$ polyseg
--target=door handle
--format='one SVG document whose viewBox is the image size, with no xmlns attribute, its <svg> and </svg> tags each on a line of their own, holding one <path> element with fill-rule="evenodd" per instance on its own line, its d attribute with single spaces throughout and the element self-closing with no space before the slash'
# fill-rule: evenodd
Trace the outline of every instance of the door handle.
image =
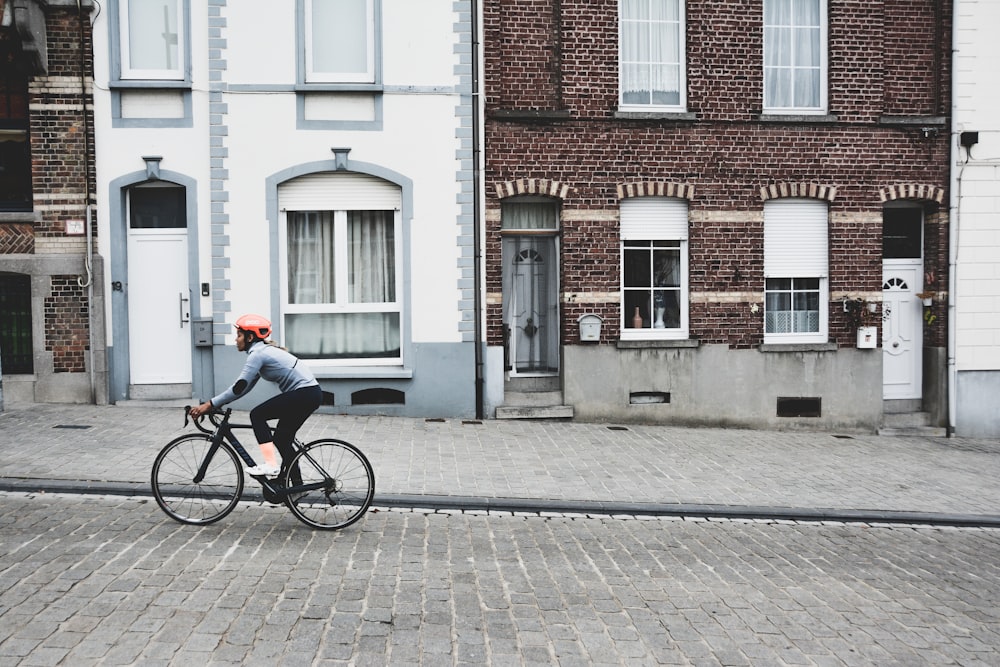
<svg viewBox="0 0 1000 667">
<path fill-rule="evenodd" d="M 184 306 L 189 302 L 189 298 L 187 298 L 183 292 L 179 292 L 179 303 L 180 327 L 183 328 L 184 324 L 190 321 L 190 315 L 189 310 Z"/>
</svg>

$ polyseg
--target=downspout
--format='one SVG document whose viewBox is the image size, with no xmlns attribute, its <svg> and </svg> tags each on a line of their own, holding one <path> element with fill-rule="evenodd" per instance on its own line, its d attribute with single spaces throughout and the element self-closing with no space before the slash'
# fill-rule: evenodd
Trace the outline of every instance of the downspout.
<svg viewBox="0 0 1000 667">
<path fill-rule="evenodd" d="M 480 209 L 482 204 L 480 190 L 482 183 L 481 171 L 482 167 L 481 132 L 480 114 L 483 105 L 480 80 L 480 51 L 481 47 L 479 14 L 480 8 L 479 0 L 470 0 L 472 52 L 471 56 L 472 90 L 473 107 L 472 111 L 473 189 L 474 297 L 474 320 L 475 389 L 476 419 L 484 419 L 484 359 L 483 320 L 485 316 L 483 309 L 483 280 L 481 264 L 483 260 L 481 226 L 483 222 L 483 216 Z"/>
<path fill-rule="evenodd" d="M 957 397 L 957 374 L 956 351 L 957 313 L 956 290 L 961 197 L 961 182 L 964 165 L 954 168 L 959 164 L 960 150 L 958 146 L 957 109 L 958 104 L 957 83 L 958 25 L 960 0 L 953 0 L 952 23 L 952 43 L 950 63 L 951 77 L 950 141 L 949 154 L 951 158 L 949 198 L 950 219 L 949 230 L 948 300 L 947 355 L 947 385 L 948 419 L 947 432 L 950 437 L 954 436 L 956 427 Z"/>
<path fill-rule="evenodd" d="M 86 69 L 86 40 L 85 19 L 81 0 L 77 0 L 80 47 L 79 54 L 80 76 L 80 97 L 84 131 L 85 152 L 84 157 L 85 191 L 85 212 L 86 218 L 85 231 L 86 237 L 85 278 L 78 278 L 78 285 L 87 287 L 88 311 L 88 358 L 90 393 L 90 402 L 95 405 L 97 400 L 95 368 L 94 321 L 93 248 L 93 228 L 91 197 L 93 186 L 90 166 L 93 149 L 90 138 L 91 131 L 87 108 Z"/>
</svg>

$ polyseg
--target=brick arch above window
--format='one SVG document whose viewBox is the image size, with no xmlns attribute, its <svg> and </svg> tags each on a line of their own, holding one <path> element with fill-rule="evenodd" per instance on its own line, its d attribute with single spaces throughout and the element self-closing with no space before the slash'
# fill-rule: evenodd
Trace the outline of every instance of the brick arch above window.
<svg viewBox="0 0 1000 667">
<path fill-rule="evenodd" d="M 927 184 L 896 184 L 879 190 L 880 201 L 885 202 L 899 200 L 924 200 L 933 201 L 939 204 L 943 204 L 945 192 L 943 188 Z"/>
<path fill-rule="evenodd" d="M 837 193 L 837 187 L 812 183 L 793 183 L 783 182 L 761 187 L 760 192 L 762 201 L 786 198 L 807 198 L 818 199 L 828 202 L 833 202 Z"/>
<path fill-rule="evenodd" d="M 637 197 L 655 196 L 681 198 L 691 201 L 694 196 L 694 186 L 690 184 L 667 182 L 639 182 L 641 183 L 619 184 L 617 188 L 618 199 L 625 199 Z"/>
<path fill-rule="evenodd" d="M 554 180 L 546 179 L 533 179 L 519 179 L 496 184 L 496 192 L 499 199 L 522 195 L 543 195 L 565 199 L 571 190 L 569 186 Z"/>
</svg>

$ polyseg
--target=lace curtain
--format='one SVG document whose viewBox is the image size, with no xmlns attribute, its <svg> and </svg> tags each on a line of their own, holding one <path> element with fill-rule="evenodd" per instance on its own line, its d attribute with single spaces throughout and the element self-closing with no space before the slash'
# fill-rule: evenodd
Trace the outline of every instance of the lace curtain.
<svg viewBox="0 0 1000 667">
<path fill-rule="evenodd" d="M 821 30 L 820 25 L 820 0 L 765 0 L 764 18 L 765 30 L 765 106 L 771 108 L 814 108 L 820 105 L 821 62 L 820 47 Z"/>
<path fill-rule="evenodd" d="M 680 104 L 680 9 L 679 0 L 623 0 L 621 13 L 622 67 L 622 101 L 626 104 L 671 106 Z"/>
</svg>

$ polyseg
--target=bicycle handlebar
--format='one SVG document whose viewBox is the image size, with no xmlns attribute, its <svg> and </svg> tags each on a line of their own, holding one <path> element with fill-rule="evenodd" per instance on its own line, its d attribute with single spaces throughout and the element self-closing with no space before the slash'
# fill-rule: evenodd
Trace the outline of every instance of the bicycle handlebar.
<svg viewBox="0 0 1000 667">
<path fill-rule="evenodd" d="M 202 422 L 203 418 L 207 416 L 210 422 L 217 428 L 227 421 L 232 411 L 231 407 L 226 409 L 214 408 L 200 417 L 192 418 L 190 414 L 191 406 L 185 406 L 184 411 L 185 417 L 184 426 L 187 427 L 190 419 L 197 429 L 207 434 L 213 434 L 214 431 L 203 426 Z"/>
</svg>

